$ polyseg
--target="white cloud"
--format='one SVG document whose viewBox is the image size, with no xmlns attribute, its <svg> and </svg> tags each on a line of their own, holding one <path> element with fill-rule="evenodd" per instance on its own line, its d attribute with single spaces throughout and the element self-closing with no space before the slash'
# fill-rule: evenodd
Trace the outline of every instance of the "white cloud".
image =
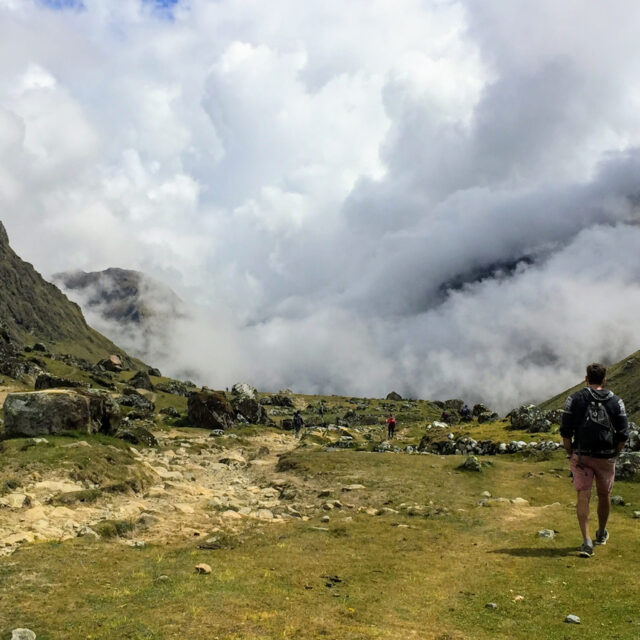
<svg viewBox="0 0 640 640">
<path fill-rule="evenodd" d="M 167 13 L 139 0 L 84 0 L 84 9 L 52 10 L 40 2 L 0 0 L 0 202 L 3 220 L 18 252 L 46 274 L 68 269 L 137 268 L 171 284 L 183 297 L 210 309 L 190 324 L 175 327 L 176 372 L 191 363 L 200 380 L 223 387 L 242 377 L 261 385 L 377 395 L 392 389 L 429 397 L 466 394 L 506 407 L 519 400 L 540 398 L 578 379 L 587 359 L 619 357 L 638 348 L 640 332 L 630 320 L 637 307 L 635 252 L 640 154 L 638 13 L 630 0 L 606 7 L 578 2 L 481 2 L 330 0 L 324 3 L 182 0 Z M 612 301 L 606 311 L 588 312 L 588 291 Z"/>
</svg>

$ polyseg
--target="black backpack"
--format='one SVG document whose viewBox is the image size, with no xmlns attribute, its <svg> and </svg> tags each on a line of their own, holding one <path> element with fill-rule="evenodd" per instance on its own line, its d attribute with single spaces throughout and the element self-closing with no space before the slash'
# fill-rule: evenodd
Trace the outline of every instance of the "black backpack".
<svg viewBox="0 0 640 640">
<path fill-rule="evenodd" d="M 606 408 L 606 402 L 611 396 L 603 400 L 597 399 L 589 392 L 586 399 L 586 408 L 583 420 L 576 430 L 577 453 L 599 457 L 607 457 L 616 455 L 615 430 L 611 418 Z"/>
</svg>

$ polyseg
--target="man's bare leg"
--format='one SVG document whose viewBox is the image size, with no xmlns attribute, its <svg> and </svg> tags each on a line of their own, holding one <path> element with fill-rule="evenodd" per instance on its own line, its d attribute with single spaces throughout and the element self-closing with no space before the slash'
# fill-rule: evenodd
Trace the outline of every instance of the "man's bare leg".
<svg viewBox="0 0 640 640">
<path fill-rule="evenodd" d="M 589 525 L 589 505 L 591 493 L 591 489 L 579 491 L 577 493 L 577 509 L 576 507 L 577 516 L 581 532 L 583 536 L 583 541 L 591 544 L 591 540 L 588 529 Z M 600 509 L 600 501 L 599 503 L 598 512 Z"/>
</svg>

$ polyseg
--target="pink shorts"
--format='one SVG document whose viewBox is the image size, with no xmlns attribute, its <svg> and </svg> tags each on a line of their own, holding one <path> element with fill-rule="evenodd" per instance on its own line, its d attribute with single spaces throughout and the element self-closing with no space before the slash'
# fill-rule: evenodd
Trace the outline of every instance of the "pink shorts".
<svg viewBox="0 0 640 640">
<path fill-rule="evenodd" d="M 589 456 L 581 455 L 580 466 L 578 463 L 578 455 L 574 453 L 571 457 L 570 462 L 570 467 L 573 474 L 573 481 L 576 491 L 580 491 L 591 490 L 595 476 L 597 495 L 608 495 L 611 491 L 614 482 L 616 458 L 596 458 Z"/>
</svg>

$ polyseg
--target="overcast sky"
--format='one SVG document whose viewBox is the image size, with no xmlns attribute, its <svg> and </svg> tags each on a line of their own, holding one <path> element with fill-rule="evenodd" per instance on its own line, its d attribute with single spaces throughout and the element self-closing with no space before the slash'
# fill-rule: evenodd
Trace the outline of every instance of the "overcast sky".
<svg viewBox="0 0 640 640">
<path fill-rule="evenodd" d="M 557 392 L 576 382 L 592 359 L 614 361 L 640 348 L 640 229 L 637 225 L 640 193 L 640 13 L 634 0 L 613 3 L 547 0 L 451 1 L 441 0 L 269 0 L 0 0 L 0 214 L 16 251 L 46 276 L 67 269 L 137 268 L 164 282 L 198 308 L 192 322 L 174 327 L 171 355 L 157 355 L 167 374 L 189 371 L 202 382 L 220 388 L 242 379 L 264 388 L 375 396 L 391 391 L 427 398 L 485 399 L 501 410 Z"/>
</svg>

